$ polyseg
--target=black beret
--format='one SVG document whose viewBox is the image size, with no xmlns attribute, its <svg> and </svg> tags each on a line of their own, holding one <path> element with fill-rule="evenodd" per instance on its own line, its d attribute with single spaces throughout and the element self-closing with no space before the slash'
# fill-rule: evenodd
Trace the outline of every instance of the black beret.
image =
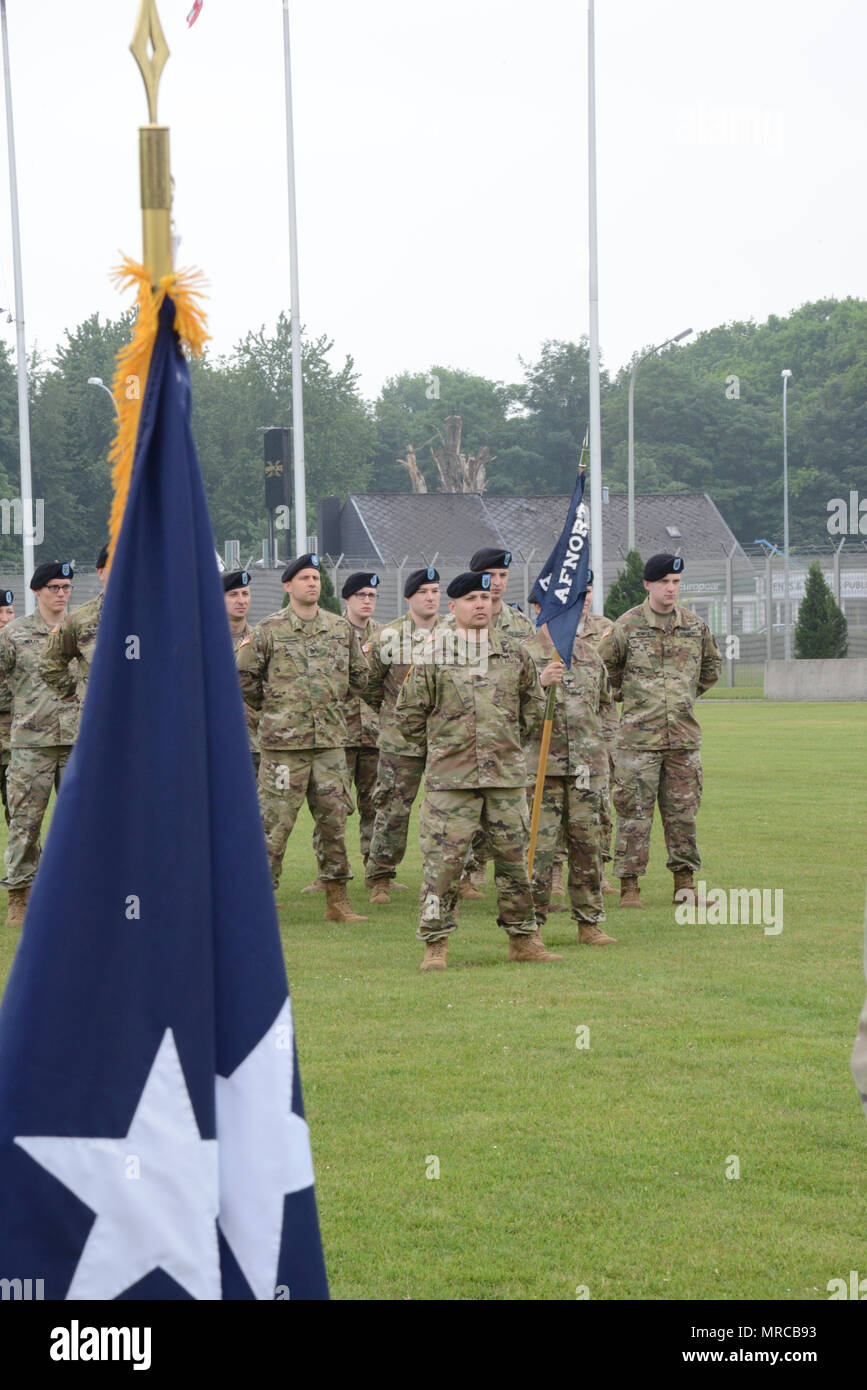
<svg viewBox="0 0 867 1390">
<path fill-rule="evenodd" d="M 44 563 L 36 568 L 30 582 L 30 589 L 35 591 L 40 589 L 53 579 L 58 578 L 67 578 L 71 580 L 74 576 L 73 566 L 68 563 L 55 561 Z"/>
<path fill-rule="evenodd" d="M 14 594 L 10 589 L 5 591 L 0 591 L 0 606 L 10 606 L 13 604 Z"/>
<path fill-rule="evenodd" d="M 683 573 L 684 567 L 683 557 L 673 555 L 669 553 L 662 553 L 651 557 L 644 566 L 643 577 L 648 583 L 660 580 L 671 574 L 679 575 Z"/>
<path fill-rule="evenodd" d="M 318 570 L 322 569 L 320 559 L 317 553 L 307 553 L 289 562 L 282 573 L 282 582 L 287 582 L 304 569 L 312 568 Z"/>
<path fill-rule="evenodd" d="M 592 586 L 594 580 L 593 573 L 592 569 L 588 569 L 586 582 L 588 587 Z"/>
<path fill-rule="evenodd" d="M 95 567 L 98 570 L 106 567 L 108 563 L 109 553 L 109 547 L 107 543 L 101 549 L 97 557 Z"/>
<path fill-rule="evenodd" d="M 486 572 L 481 573 L 474 571 L 469 571 L 460 574 L 453 579 L 447 587 L 447 594 L 449 598 L 458 598 L 480 590 L 489 591 L 490 587 L 490 574 Z"/>
<path fill-rule="evenodd" d="M 225 592 L 243 587 L 250 586 L 251 578 L 249 571 L 239 569 L 222 574 L 223 587 Z"/>
<path fill-rule="evenodd" d="M 367 587 L 376 588 L 380 583 L 378 574 L 366 571 L 355 573 L 349 576 L 343 585 L 341 591 L 341 596 L 345 599 L 357 593 L 362 589 Z"/>
<path fill-rule="evenodd" d="M 439 582 L 440 576 L 438 571 L 432 566 L 415 570 L 408 575 L 403 590 L 404 598 L 408 598 L 415 594 L 422 585 L 429 583 Z"/>
<path fill-rule="evenodd" d="M 469 564 L 469 570 L 477 573 L 496 568 L 507 568 L 511 565 L 512 553 L 507 550 L 492 548 L 479 549 L 471 558 Z"/>
</svg>

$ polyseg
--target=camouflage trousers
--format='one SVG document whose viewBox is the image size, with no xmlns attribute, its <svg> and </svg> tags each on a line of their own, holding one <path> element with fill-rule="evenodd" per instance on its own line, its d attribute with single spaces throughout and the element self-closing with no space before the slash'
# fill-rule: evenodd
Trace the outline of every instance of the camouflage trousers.
<svg viewBox="0 0 867 1390">
<path fill-rule="evenodd" d="M 688 870 L 698 873 L 701 863 L 697 845 L 696 818 L 701 799 L 702 773 L 699 750 L 695 748 L 644 750 L 623 748 L 617 750 L 614 801 L 617 818 L 613 871 L 618 878 L 642 876 L 645 872 L 648 860 L 654 805 L 658 800 L 668 854 L 667 867 L 673 872 Z"/>
<path fill-rule="evenodd" d="M 4 858 L 6 873 L 1 885 L 7 888 L 28 887 L 34 879 L 41 852 L 40 831 L 52 788 L 59 790 L 63 772 L 72 750 L 70 745 L 48 747 L 13 747 L 6 779 L 9 815 L 8 843 Z"/>
<path fill-rule="evenodd" d="M 427 791 L 422 803 L 420 829 L 424 863 L 417 937 L 424 941 L 442 939 L 457 928 L 455 908 L 461 875 L 474 831 L 480 824 L 490 839 L 498 898 L 498 923 L 511 935 L 530 934 L 536 930 L 532 893 L 526 868 L 526 850 L 530 824 L 523 788 L 486 788 L 461 790 Z"/>
<path fill-rule="evenodd" d="M 314 819 L 314 843 L 320 879 L 344 881 L 351 877 L 345 845 L 345 822 L 353 804 L 348 784 L 345 753 L 343 747 L 327 749 L 282 750 L 262 750 L 258 778 L 259 801 L 274 888 L 278 886 L 286 845 L 305 797 Z"/>
<path fill-rule="evenodd" d="M 2 802 L 7 827 L 10 822 L 10 816 L 8 802 L 8 789 L 7 784 L 11 753 L 5 749 L 0 757 L 0 796 L 2 796 Z"/>
<path fill-rule="evenodd" d="M 601 855 L 603 863 L 611 861 L 612 856 L 611 849 L 612 826 L 611 809 L 611 804 L 615 780 L 615 761 L 612 753 L 609 749 L 607 753 L 608 765 L 608 776 L 604 791 L 600 813 L 600 825 Z"/>
<path fill-rule="evenodd" d="M 375 748 L 353 747 L 345 750 L 347 769 L 347 782 L 350 792 L 354 781 L 356 792 L 356 804 L 360 818 L 360 845 L 362 856 L 368 857 L 375 813 L 374 792 L 379 754 Z M 321 838 L 317 823 L 313 836 L 313 845 L 318 862 L 320 858 Z"/>
<path fill-rule="evenodd" d="M 590 776 L 588 787 L 577 787 L 575 777 L 545 777 L 537 835 L 532 886 L 535 905 L 541 920 L 546 917 L 550 901 L 552 869 L 560 846 L 564 843 L 569 872 L 568 887 L 572 916 L 579 921 L 594 923 L 605 920 L 601 886 L 601 815 L 606 778 Z"/>
<path fill-rule="evenodd" d="M 366 870 L 366 881 L 376 878 L 394 878 L 399 864 L 405 855 L 411 810 L 423 777 L 425 760 L 421 758 L 380 753 L 375 794 L 376 811 Z"/>
</svg>

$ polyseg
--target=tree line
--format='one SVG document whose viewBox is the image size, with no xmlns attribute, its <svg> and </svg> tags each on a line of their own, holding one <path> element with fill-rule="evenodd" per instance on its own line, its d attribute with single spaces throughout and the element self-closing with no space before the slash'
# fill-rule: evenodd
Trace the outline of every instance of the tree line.
<svg viewBox="0 0 867 1390">
<path fill-rule="evenodd" d="M 807 303 L 787 317 L 723 325 L 646 359 L 635 376 L 635 481 L 638 492 L 707 491 L 744 545 L 761 537 L 782 544 L 782 368 L 792 369 L 787 398 L 791 545 L 828 545 L 829 503 L 865 487 L 867 452 L 867 301 L 848 298 Z M 440 485 L 432 450 L 442 438 L 447 417 L 460 415 L 463 450 L 472 455 L 488 450 L 487 490 L 496 494 L 570 493 L 589 412 L 588 342 L 545 341 L 536 361 L 521 361 L 523 380 L 508 384 L 436 364 L 390 377 L 374 402 L 362 398 L 352 357 L 335 366 L 329 338 L 304 337 L 303 365 L 309 532 L 316 531 L 316 500 L 325 495 L 370 491 L 409 492 L 408 447 L 430 492 Z M 34 496 L 44 499 L 44 541 L 38 553 L 91 560 L 105 539 L 110 493 L 107 454 L 115 422 L 111 402 L 87 378 L 112 379 L 116 351 L 129 338 L 129 318 L 102 321 L 95 314 L 71 331 L 50 358 L 35 353 L 29 365 Z M 260 426 L 291 425 L 291 348 L 288 318 L 281 314 L 273 333 L 250 331 L 228 355 L 209 355 L 191 364 L 194 432 L 217 544 L 230 537 L 240 539 L 243 556 L 258 551 L 266 530 Z M 624 491 L 627 474 L 628 365 L 613 376 L 602 371 L 602 479 L 614 491 Z M 0 493 L 9 500 L 19 496 L 17 402 L 14 362 L 8 347 L 0 343 Z M 0 536 L 0 562 L 15 564 L 20 550 L 17 537 Z"/>
</svg>

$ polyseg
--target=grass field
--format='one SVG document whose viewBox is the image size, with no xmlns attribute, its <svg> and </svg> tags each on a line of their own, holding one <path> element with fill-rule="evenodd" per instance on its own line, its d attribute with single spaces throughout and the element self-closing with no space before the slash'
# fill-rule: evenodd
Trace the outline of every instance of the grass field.
<svg viewBox="0 0 867 1390">
<path fill-rule="evenodd" d="M 307 1112 L 311 1128 L 321 1225 L 333 1297 L 347 1299 L 571 1299 L 584 1288 L 592 1299 L 827 1299 L 827 1281 L 865 1266 L 863 1203 L 867 1129 L 847 1066 L 864 989 L 862 965 L 867 810 L 867 710 L 864 705 L 744 703 L 703 705 L 705 798 L 698 826 L 708 886 L 782 888 L 784 929 L 774 937 L 753 926 L 677 926 L 658 822 L 641 913 L 609 909 L 607 926 L 619 943 L 607 949 L 578 948 L 568 915 L 552 916 L 543 937 L 566 956 L 560 966 L 510 966 L 490 883 L 484 903 L 464 903 L 445 975 L 420 974 L 421 946 L 414 935 L 420 860 L 414 845 L 400 875 L 412 891 L 394 894 L 389 907 L 368 908 L 358 879 L 349 894 L 371 921 L 353 926 L 322 923 L 323 897 L 298 894 L 314 872 L 307 812 L 290 840 L 279 898 Z M 578 1028 L 589 1028 L 589 1047 L 575 1047 Z M 358 865 L 355 818 L 351 850 Z"/>
</svg>

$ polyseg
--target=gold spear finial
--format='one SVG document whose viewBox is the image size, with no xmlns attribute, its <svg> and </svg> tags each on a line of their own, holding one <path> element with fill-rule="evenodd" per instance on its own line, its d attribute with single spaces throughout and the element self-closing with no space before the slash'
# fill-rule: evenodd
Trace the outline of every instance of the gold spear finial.
<svg viewBox="0 0 867 1390">
<path fill-rule="evenodd" d="M 137 22 L 130 48 L 142 74 L 148 101 L 149 124 L 140 128 L 140 171 L 143 230 L 143 260 L 156 281 L 172 272 L 171 199 L 171 183 L 168 127 L 157 124 L 157 98 L 159 82 L 169 51 L 154 0 L 141 0 Z"/>
</svg>

